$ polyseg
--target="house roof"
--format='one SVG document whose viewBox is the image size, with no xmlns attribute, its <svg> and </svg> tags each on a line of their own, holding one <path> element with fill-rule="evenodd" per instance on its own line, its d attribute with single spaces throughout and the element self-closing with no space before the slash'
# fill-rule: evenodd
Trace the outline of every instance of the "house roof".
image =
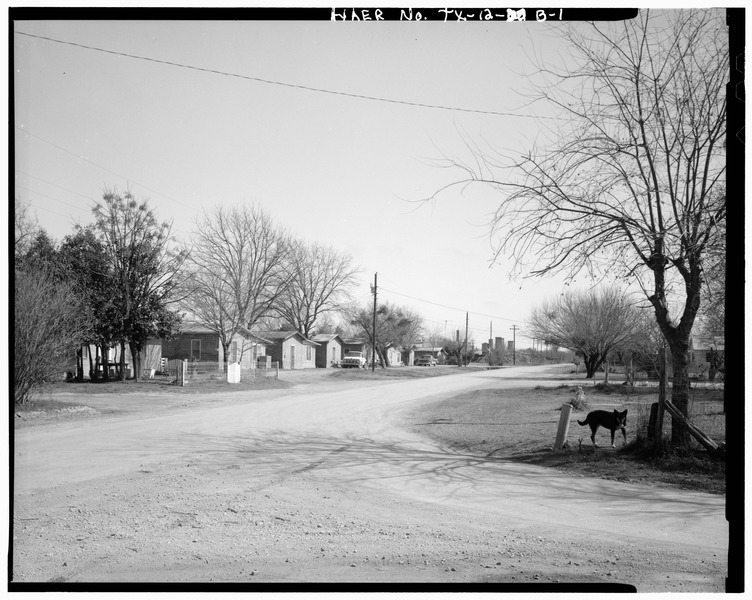
<svg viewBox="0 0 752 600">
<path fill-rule="evenodd" d="M 321 333 L 311 337 L 312 341 L 319 343 L 327 343 L 337 338 L 342 342 L 342 340 L 338 334 L 330 333 Z"/>
<path fill-rule="evenodd" d="M 443 347 L 417 347 L 413 349 L 416 352 L 441 352 L 443 351 Z"/>
<path fill-rule="evenodd" d="M 342 339 L 343 344 L 348 345 L 362 345 L 367 343 L 368 342 L 364 339 L 356 338 L 349 338 L 345 339 Z"/>
<path fill-rule="evenodd" d="M 210 334 L 217 335 L 216 331 L 202 323 L 194 321 L 189 321 L 181 323 L 178 334 Z M 249 339 L 251 338 L 266 343 L 270 343 L 269 340 L 259 336 L 251 332 L 246 328 L 241 326 L 238 331 L 238 333 Z"/>
<path fill-rule="evenodd" d="M 285 341 L 293 337 L 295 337 L 305 344 L 317 346 L 320 344 L 306 338 L 297 331 L 263 331 L 261 332 L 254 332 L 254 335 L 257 335 L 268 340 L 272 343 L 281 342 Z"/>
</svg>

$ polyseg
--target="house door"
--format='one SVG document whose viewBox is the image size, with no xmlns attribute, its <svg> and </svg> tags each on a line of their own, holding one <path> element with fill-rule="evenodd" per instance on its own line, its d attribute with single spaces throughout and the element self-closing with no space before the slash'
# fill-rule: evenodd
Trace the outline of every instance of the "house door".
<svg viewBox="0 0 752 600">
<path fill-rule="evenodd" d="M 296 349 L 294 345 L 290 345 L 290 370 L 295 369 L 295 363 Z"/>
</svg>

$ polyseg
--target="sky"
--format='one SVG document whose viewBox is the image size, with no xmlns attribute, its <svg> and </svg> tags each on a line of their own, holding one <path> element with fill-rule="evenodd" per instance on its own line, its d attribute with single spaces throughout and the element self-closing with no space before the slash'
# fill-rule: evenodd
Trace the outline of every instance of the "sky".
<svg viewBox="0 0 752 600">
<path fill-rule="evenodd" d="M 466 140 L 479 141 L 522 154 L 531 148 L 541 129 L 524 97 L 532 54 L 559 61 L 560 41 L 556 25 L 542 23 L 468 22 L 193 21 L 187 20 L 74 21 L 30 20 L 13 23 L 14 79 L 15 195 L 30 204 L 40 225 L 58 242 L 78 224 L 92 223 L 91 208 L 106 189 L 131 190 L 137 198 L 147 198 L 161 220 L 172 221 L 174 236 L 188 241 L 197 216 L 215 206 L 255 202 L 293 235 L 349 252 L 361 270 L 355 298 L 364 304 L 372 302 L 370 286 L 378 272 L 379 299 L 410 307 L 423 315 L 427 329 L 452 334 L 469 320 L 469 335 L 479 347 L 492 334 L 528 346 L 524 324 L 533 306 L 563 290 L 563 279 L 510 279 L 511 263 L 504 260 L 493 266 L 487 222 L 501 199 L 496 193 L 448 188 L 428 203 L 423 201 L 464 175 L 460 170 L 438 167 L 444 157 L 467 157 Z"/>
</svg>

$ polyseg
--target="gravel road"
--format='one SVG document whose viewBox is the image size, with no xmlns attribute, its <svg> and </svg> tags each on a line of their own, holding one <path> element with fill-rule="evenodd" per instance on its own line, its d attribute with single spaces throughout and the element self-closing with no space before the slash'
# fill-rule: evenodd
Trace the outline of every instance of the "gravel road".
<svg viewBox="0 0 752 600">
<path fill-rule="evenodd" d="M 589 582 L 628 583 L 643 591 L 723 592 L 728 534 L 723 497 L 679 490 L 662 490 L 602 480 L 570 477 L 548 469 L 456 453 L 414 433 L 407 415 L 414 407 L 472 389 L 560 384 L 547 369 L 511 368 L 424 379 L 352 383 L 315 378 L 288 390 L 227 395 L 226 402 L 190 406 L 165 412 L 83 419 L 16 430 L 14 453 L 13 581 L 22 582 L 250 582 L 516 583 Z M 94 398 L 78 399 L 92 406 Z"/>
</svg>

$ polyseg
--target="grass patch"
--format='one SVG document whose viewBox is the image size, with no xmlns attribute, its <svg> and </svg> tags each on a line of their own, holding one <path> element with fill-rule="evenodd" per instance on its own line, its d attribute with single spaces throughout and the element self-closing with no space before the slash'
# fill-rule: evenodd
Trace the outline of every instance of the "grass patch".
<svg viewBox="0 0 752 600">
<path fill-rule="evenodd" d="M 265 389 L 282 389 L 292 387 L 292 383 L 272 376 L 249 379 L 243 379 L 239 384 L 229 384 L 224 377 L 218 377 L 213 380 L 206 378 L 193 381 L 189 379 L 185 386 L 180 387 L 172 384 L 173 378 L 157 376 L 153 379 L 148 379 L 137 381 L 131 379 L 122 381 L 113 380 L 107 381 L 62 382 L 51 385 L 44 390 L 43 395 L 58 394 L 72 394 L 80 396 L 108 394 L 123 395 L 144 395 L 212 393 Z"/>
<path fill-rule="evenodd" d="M 572 412 L 568 438 L 568 448 L 555 454 L 551 449 L 556 437 L 562 404 L 570 402 L 575 385 L 563 385 L 559 387 L 509 390 L 489 389 L 471 391 L 437 403 L 424 405 L 413 413 L 415 430 L 442 442 L 457 450 L 476 455 L 520 461 L 559 469 L 578 475 L 659 486 L 679 487 L 721 494 L 725 493 L 725 461 L 710 456 L 698 445 L 683 453 L 667 452 L 658 458 L 653 457 L 644 439 L 649 417 L 651 403 L 657 400 L 656 390 L 632 390 L 627 386 L 611 385 L 601 390 L 596 386 L 584 386 L 588 406 L 586 410 Z M 716 442 L 725 442 L 725 416 L 723 412 L 723 391 L 694 389 L 691 396 L 690 411 L 692 421 Z M 610 448 L 610 432 L 601 428 L 596 435 L 597 449 L 592 448 L 589 428 L 578 424 L 590 410 L 628 410 L 627 433 L 629 444 L 623 445 L 621 433 L 617 431 L 616 449 Z M 670 438 L 671 417 L 667 415 L 664 424 L 664 436 Z"/>
<path fill-rule="evenodd" d="M 19 414 L 23 414 L 41 412 L 49 412 L 59 410 L 68 409 L 81 406 L 81 403 L 77 402 L 68 402 L 44 398 L 39 398 L 41 399 L 32 400 L 22 405 L 14 405 L 14 413 Z"/>
</svg>

